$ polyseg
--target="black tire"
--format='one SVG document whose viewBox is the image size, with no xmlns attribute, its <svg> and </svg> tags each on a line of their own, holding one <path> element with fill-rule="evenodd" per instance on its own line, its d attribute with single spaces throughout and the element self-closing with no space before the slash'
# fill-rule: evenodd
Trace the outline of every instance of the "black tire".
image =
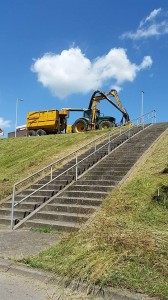
<svg viewBox="0 0 168 300">
<path fill-rule="evenodd" d="M 36 136 L 36 131 L 32 130 L 29 130 L 27 136 Z"/>
<path fill-rule="evenodd" d="M 46 135 L 46 131 L 42 129 L 38 129 L 40 130 L 37 130 L 37 136 L 39 136 Z"/>
<path fill-rule="evenodd" d="M 75 133 L 79 133 L 86 132 L 88 127 L 88 124 L 86 120 L 82 119 L 77 119 L 73 125 L 72 128 L 72 132 Z"/>
<path fill-rule="evenodd" d="M 103 121 L 99 124 L 99 129 L 102 130 L 110 128 L 113 126 L 113 123 L 109 122 L 111 121 L 105 120 Z"/>
</svg>

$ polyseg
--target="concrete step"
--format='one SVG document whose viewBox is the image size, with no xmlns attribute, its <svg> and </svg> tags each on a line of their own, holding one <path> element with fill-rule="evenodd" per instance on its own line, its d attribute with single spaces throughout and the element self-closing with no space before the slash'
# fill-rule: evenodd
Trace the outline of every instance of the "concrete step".
<svg viewBox="0 0 168 300">
<path fill-rule="evenodd" d="M 78 161 L 82 161 L 81 160 L 89 162 L 93 160 L 92 159 L 96 160 L 97 161 L 107 154 L 107 150 L 106 149 L 102 149 L 98 150 L 97 148 L 96 152 L 93 152 L 93 151 L 88 155 L 90 155 L 87 159 L 87 155 L 85 154 L 79 157 L 78 160 Z"/>
<path fill-rule="evenodd" d="M 2 204 L 0 208 L 0 212 L 1 210 L 1 208 L 10 208 L 11 209 L 12 204 L 12 200 L 9 200 L 3 203 Z"/>
<path fill-rule="evenodd" d="M 77 184 L 75 184 L 71 186 L 70 189 L 66 190 L 69 191 L 69 190 L 72 191 L 72 190 L 79 191 L 94 191 L 107 192 L 111 190 L 113 188 L 110 186 L 95 185 L 91 185 L 79 184 L 81 185 Z"/>
<path fill-rule="evenodd" d="M 18 209 L 20 209 L 20 208 L 25 210 L 32 211 L 42 204 L 41 202 L 35 202 L 37 203 L 33 202 L 27 202 L 25 199 L 25 201 L 17 206 Z M 12 205 L 9 201 L 8 203 L 4 203 L 3 208 L 10 209 L 11 209 L 11 205 Z"/>
<path fill-rule="evenodd" d="M 59 191 L 60 190 L 49 190 L 42 189 L 37 191 L 32 195 L 40 196 L 49 197 L 49 198 L 51 197 Z M 29 195 L 36 190 L 30 189 L 26 189 L 28 190 L 24 190 L 20 195 L 25 196 Z"/>
<path fill-rule="evenodd" d="M 54 230 L 69 232 L 75 231 L 79 230 L 80 226 L 81 225 L 75 222 L 56 221 L 50 220 L 48 220 L 32 219 L 34 220 L 29 220 L 20 227 L 33 228 L 45 228 L 43 227 L 52 228 Z"/>
<path fill-rule="evenodd" d="M 117 182 L 117 181 L 119 182 L 121 180 L 123 176 L 121 175 L 110 174 L 108 175 L 96 175 L 96 172 L 95 174 L 89 173 L 85 178 L 85 179 L 94 180 L 113 180 Z"/>
<path fill-rule="evenodd" d="M 61 196 L 63 197 L 58 197 L 52 200 L 51 204 L 55 203 L 58 204 L 58 203 L 63 204 L 72 204 L 88 206 L 89 205 L 93 206 L 97 206 L 101 205 L 102 201 L 101 199 L 90 198 L 76 197 L 71 197 Z"/>
<path fill-rule="evenodd" d="M 37 195 L 39 196 L 35 195 L 33 195 L 29 197 L 22 202 L 26 202 L 24 201 L 28 202 L 41 203 L 41 204 L 47 201 L 50 197 L 43 196 Z M 17 197 L 16 195 L 15 202 L 18 202 L 22 200 L 23 198 L 23 196 L 18 195 Z"/>
<path fill-rule="evenodd" d="M 51 184 L 53 183 L 46 185 L 44 187 L 45 190 L 56 190 L 58 191 L 65 187 L 66 183 L 65 185 L 61 184 L 57 183 L 59 184 Z M 34 190 L 35 190 L 43 186 L 43 184 L 41 184 L 35 183 L 37 184 L 32 184 L 29 188 L 29 189 Z"/>
<path fill-rule="evenodd" d="M 113 163 L 115 162 L 117 164 L 121 164 L 119 163 L 124 162 L 126 165 L 133 162 L 137 160 L 136 156 L 135 158 L 133 157 L 127 156 L 125 157 L 121 155 L 117 155 L 117 152 L 116 154 L 112 153 L 114 154 L 108 156 L 107 159 L 106 161 L 105 159 L 106 164 L 109 163 Z"/>
<path fill-rule="evenodd" d="M 48 220 L 69 222 L 82 223 L 86 222 L 88 220 L 88 216 L 85 215 L 87 214 L 75 213 L 62 212 L 58 211 L 57 212 L 53 211 L 40 211 L 33 216 L 32 221 L 34 218 L 37 219 Z"/>
<path fill-rule="evenodd" d="M 113 153 L 113 156 L 116 157 L 121 157 L 122 155 L 122 158 L 126 158 L 129 157 L 129 159 L 137 159 L 135 158 L 139 157 L 139 151 L 143 151 L 140 149 L 135 149 L 137 152 L 134 153 L 134 149 L 130 149 L 131 148 L 127 149 L 123 149 L 122 151 L 120 150 L 116 151 L 118 152 Z"/>
<path fill-rule="evenodd" d="M 14 213 L 14 217 L 17 218 L 21 218 L 21 219 L 27 216 L 31 211 L 23 209 L 15 209 Z M 3 208 L 1 211 L 1 215 L 6 216 L 8 216 L 10 219 L 11 213 L 12 212 L 8 209 Z"/>
<path fill-rule="evenodd" d="M 51 204 L 46 205 L 45 210 L 46 211 L 64 212 L 80 214 L 90 214 L 96 211 L 96 206 L 88 205 L 84 205 L 68 204 L 57 204 L 53 203 Z"/>
<path fill-rule="evenodd" d="M 114 170 L 114 171 L 117 170 L 115 171 L 129 170 L 129 167 L 128 163 L 126 166 L 124 166 L 120 163 L 118 164 L 114 162 L 116 161 L 111 161 L 111 163 L 105 164 L 105 161 L 100 162 L 98 165 L 96 165 L 93 170 L 98 170 L 96 171 L 102 170 L 104 171 L 108 169 L 107 165 L 108 166 L 109 166 L 111 171 Z"/>
<path fill-rule="evenodd" d="M 124 161 L 121 161 L 117 164 L 113 159 L 111 162 L 107 163 L 101 162 L 103 163 L 98 166 L 103 168 L 102 169 L 106 168 L 106 170 L 110 170 L 111 168 L 111 170 L 119 168 L 117 169 L 123 169 L 125 165 L 125 168 L 127 168 L 127 170 L 131 170 L 129 169 L 134 165 L 136 161 L 129 162 L 128 163 L 126 159 L 124 163 Z M 89 174 L 93 169 L 90 169 L 92 170 L 88 171 Z"/>
<path fill-rule="evenodd" d="M 10 216 L 4 215 L 0 215 L 0 224 L 5 225 L 10 225 L 11 220 L 10 222 Z"/>
<path fill-rule="evenodd" d="M 118 182 L 119 181 L 111 180 L 100 180 L 102 179 L 96 180 L 88 180 L 90 179 L 85 177 L 85 179 L 77 181 L 77 183 L 82 185 L 82 184 L 90 186 L 94 185 L 105 186 L 109 186 L 110 188 L 114 188 Z"/>
<path fill-rule="evenodd" d="M 105 198 L 107 196 L 107 192 L 103 192 L 91 191 L 73 191 L 75 190 L 70 191 L 66 190 L 62 195 L 62 197 L 79 197 L 86 198 L 84 197 L 89 198 L 94 198 L 98 199 Z"/>
<path fill-rule="evenodd" d="M 122 159 L 122 158 L 118 160 L 115 160 L 114 157 L 110 157 L 110 159 L 102 161 L 99 166 L 104 167 L 119 167 L 123 168 L 124 167 L 128 167 L 132 165 L 133 162 L 134 164 L 135 160 L 131 160 L 131 161 L 126 159 Z"/>
<path fill-rule="evenodd" d="M 118 176 L 122 176 L 126 175 L 128 171 L 122 170 L 117 171 L 115 170 L 111 170 L 111 168 L 107 168 L 104 172 L 103 170 L 101 171 L 94 170 L 90 171 L 89 175 L 91 173 L 93 175 L 95 174 L 97 176 L 107 175 L 112 176 L 110 175 Z"/>
<path fill-rule="evenodd" d="M 11 222 L 11 218 L 10 214 L 8 215 L 0 215 L 0 224 L 5 225 L 9 225 L 10 227 Z M 20 212 L 15 212 L 14 217 L 14 224 L 18 223 L 18 221 L 22 220 L 23 216 L 25 217 L 30 213 L 28 212 L 24 214 L 23 212 L 23 214 Z"/>
<path fill-rule="evenodd" d="M 74 174 L 68 174 L 68 175 L 66 174 L 62 175 L 58 178 L 54 179 L 54 177 L 52 182 L 60 180 L 58 181 L 66 181 L 67 183 L 68 184 L 72 182 L 75 178 L 75 171 Z M 37 182 L 40 183 L 48 183 L 51 179 L 51 177 L 52 176 L 48 175 L 46 176 Z"/>
</svg>

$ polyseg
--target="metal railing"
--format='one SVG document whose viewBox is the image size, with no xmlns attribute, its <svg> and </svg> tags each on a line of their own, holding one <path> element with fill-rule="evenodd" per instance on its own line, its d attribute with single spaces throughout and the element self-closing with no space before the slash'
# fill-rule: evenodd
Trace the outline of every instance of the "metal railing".
<svg viewBox="0 0 168 300">
<path fill-rule="evenodd" d="M 128 127 L 123 126 L 119 126 L 95 139 L 67 155 L 62 158 L 57 160 L 29 176 L 24 179 L 19 181 L 14 184 L 13 189 L 12 197 L 11 220 L 11 227 L 13 230 L 14 224 L 14 211 L 15 207 L 33 195 L 39 191 L 43 189 L 49 184 L 63 175 L 74 169 L 74 180 L 78 181 L 78 166 L 87 159 L 91 157 L 93 155 L 107 146 L 108 150 L 108 155 L 110 152 L 110 147 L 111 143 L 115 141 L 118 137 L 118 136 L 114 138 L 111 140 L 111 135 L 112 137 L 115 133 L 119 133 L 119 136 L 121 136 L 127 133 L 128 133 L 128 138 L 130 138 L 130 131 L 133 127 L 133 122 L 135 123 L 137 127 L 140 126 L 142 127 L 142 131 L 145 127 L 145 123 L 148 123 L 150 119 L 152 124 L 156 122 L 156 114 L 155 110 L 154 110 L 150 112 L 132 120 L 128 126 Z M 15 198 L 17 194 L 16 191 L 17 186 L 26 181 L 47 170 L 48 169 L 50 169 L 50 180 L 46 183 L 41 186 L 37 189 L 33 191 L 29 194 L 24 197 L 19 201 L 15 202 Z M 54 177 L 53 176 L 53 166 L 68 158 L 69 157 L 72 159 L 73 154 L 75 157 L 75 164 L 72 166 L 66 169 L 65 171 Z M 89 145 L 93 145 L 93 152 L 92 152 L 88 155 L 79 161 L 79 157 L 78 152 L 87 147 Z M 98 148 L 98 147 L 103 136 L 103 140 L 108 140 L 106 143 Z M 97 144 L 97 143 L 99 140 L 99 144 Z M 128 128 L 127 130 L 125 129 Z"/>
</svg>

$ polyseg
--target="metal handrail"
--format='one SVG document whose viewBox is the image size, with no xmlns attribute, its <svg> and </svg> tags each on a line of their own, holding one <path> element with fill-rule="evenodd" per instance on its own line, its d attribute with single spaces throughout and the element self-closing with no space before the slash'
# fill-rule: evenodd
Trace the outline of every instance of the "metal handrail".
<svg viewBox="0 0 168 300">
<path fill-rule="evenodd" d="M 72 156 L 72 154 L 76 154 L 76 162 L 74 165 L 67 169 L 63 172 L 55 177 L 53 178 L 51 175 L 51 180 L 50 180 L 46 183 L 19 201 L 15 203 L 16 186 L 20 183 L 24 181 L 28 178 L 30 178 L 38 172 L 36 172 L 32 175 L 23 180 L 20 181 L 14 184 L 13 189 L 12 200 L 11 219 L 11 226 L 13 229 L 14 209 L 17 205 L 21 203 L 37 192 L 42 189 L 49 184 L 75 167 L 75 179 L 77 182 L 78 178 L 78 173 L 77 166 L 82 162 L 96 153 L 104 147 L 111 144 L 111 142 L 114 142 L 118 137 L 118 136 L 111 140 L 110 139 L 111 135 L 109 134 L 112 132 L 109 132 L 102 136 L 106 136 L 108 133 L 109 139 L 107 143 L 97 149 L 95 147 L 93 152 L 84 158 L 82 160 L 78 161 L 77 152 L 85 147 L 89 144 L 93 143 L 95 140 L 97 141 L 100 137 L 88 143 L 78 149 L 70 154 L 65 156 L 65 157 L 55 162 L 58 162 L 63 159 L 64 159 L 70 155 Z M 129 128 L 122 133 L 120 131 L 120 136 L 128 132 L 130 132 L 132 121 L 139 121 L 139 124 L 136 126 L 142 125 L 143 130 L 144 128 L 144 122 L 146 115 L 148 120 L 152 118 L 152 123 L 156 122 L 156 114 L 155 110 L 152 111 L 140 117 L 133 119 L 129 125 Z M 51 166 L 55 163 L 52 163 L 46 167 L 40 170 L 40 171 L 45 169 L 49 166 Z M 150 116 L 151 113 L 151 118 Z M 143 119 L 143 124 L 142 122 Z"/>
<path fill-rule="evenodd" d="M 97 138 L 87 143 L 76 150 L 75 150 L 61 158 L 51 163 L 37 171 L 28 176 L 21 180 L 15 183 L 15 186 L 20 184 L 31 178 L 40 173 L 41 173 L 50 167 L 51 167 L 55 164 L 61 162 L 63 160 L 64 160 L 70 156 L 71 157 L 78 152 L 85 148 L 89 145 L 95 143 L 97 141 L 102 139 L 103 138 L 104 138 L 109 135 L 109 132 L 112 133 L 112 132 L 115 133 L 115 129 L 117 132 L 117 129 L 122 127 L 124 126 L 120 126 L 116 127 L 104 134 Z"/>
<path fill-rule="evenodd" d="M 14 212 L 14 208 L 21 203 L 42 189 L 46 186 L 66 173 L 74 168 L 75 168 L 75 174 L 76 174 L 75 178 L 76 182 L 78 178 L 78 172 L 77 168 L 79 164 L 99 151 L 104 147 L 113 141 L 117 138 L 118 138 L 118 136 L 111 141 L 109 141 L 105 144 L 99 148 L 95 150 L 90 154 L 84 158 L 80 161 L 77 161 L 77 159 L 76 159 L 76 163 L 72 166 L 60 174 L 50 180 L 46 183 L 44 184 L 40 187 L 32 192 L 28 195 L 23 198 L 19 201 L 15 203 L 13 199 L 15 199 L 15 192 L 13 195 L 12 202 L 11 219 L 11 228 L 13 229 Z M 130 130 L 129 128 L 128 130 L 121 134 L 120 137 L 123 133 L 124 134 Z"/>
<path fill-rule="evenodd" d="M 89 145 L 103 138 L 110 135 L 108 131 L 107 133 L 87 143 L 81 147 L 76 150 L 75 150 L 61 158 L 51 163 L 37 171 L 21 180 L 15 183 L 15 186 L 20 184 L 40 173 L 41 173 L 50 167 L 51 167 L 55 164 L 61 162 L 59 161 L 64 160 L 70 156 L 71 156 L 77 152 L 80 151 L 85 148 Z M 151 112 L 155 112 L 155 110 L 154 110 L 150 112 L 132 120 L 131 121 L 132 124 L 135 120 L 137 122 L 136 126 L 138 124 L 138 120 L 140 125 L 143 117 L 144 118 L 147 114 L 148 116 Z M 116 127 L 111 130 L 110 129 L 110 133 L 113 132 L 119 128 L 121 129 L 124 126 L 119 126 L 117 127 Z"/>
</svg>

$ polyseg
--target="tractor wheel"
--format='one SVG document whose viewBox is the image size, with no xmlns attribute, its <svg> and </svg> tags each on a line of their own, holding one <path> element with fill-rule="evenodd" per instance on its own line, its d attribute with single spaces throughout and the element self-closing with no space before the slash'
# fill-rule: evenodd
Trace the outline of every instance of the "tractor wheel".
<svg viewBox="0 0 168 300">
<path fill-rule="evenodd" d="M 37 132 L 36 134 L 36 131 L 32 130 L 29 130 L 27 136 L 30 136 L 28 137 L 32 136 L 36 136 Z"/>
<path fill-rule="evenodd" d="M 39 136 L 46 135 L 46 131 L 42 129 L 38 129 L 40 130 L 37 130 L 37 136 Z"/>
<path fill-rule="evenodd" d="M 104 121 L 102 121 L 99 125 L 99 129 L 102 130 L 107 129 L 112 127 L 113 125 L 110 121 L 106 120 Z"/>
<path fill-rule="evenodd" d="M 86 132 L 87 130 L 88 125 L 86 121 L 83 119 L 77 119 L 73 125 L 72 128 L 73 133 L 79 133 Z"/>
</svg>

